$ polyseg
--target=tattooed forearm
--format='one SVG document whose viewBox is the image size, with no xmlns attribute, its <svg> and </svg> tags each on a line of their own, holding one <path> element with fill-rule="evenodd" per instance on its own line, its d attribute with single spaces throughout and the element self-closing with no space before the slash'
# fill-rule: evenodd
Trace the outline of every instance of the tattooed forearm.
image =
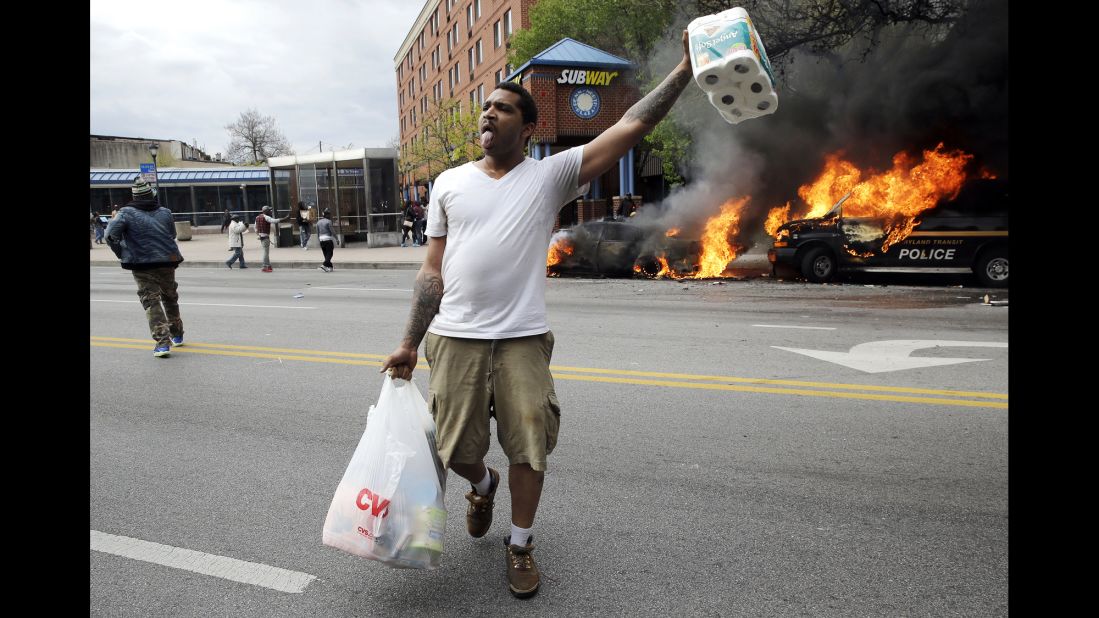
<svg viewBox="0 0 1099 618">
<path fill-rule="evenodd" d="M 680 64 L 674 71 L 665 78 L 661 84 L 630 108 L 623 116 L 623 120 L 638 120 L 646 125 L 655 126 L 665 117 L 680 94 L 689 82 L 692 76 L 691 67 Z"/>
<path fill-rule="evenodd" d="M 443 282 L 441 276 L 437 273 L 430 273 L 420 272 L 415 281 L 413 293 L 413 302 L 408 322 L 404 334 L 402 344 L 413 349 L 417 348 L 425 335 L 431 322 L 438 311 L 443 293 Z"/>
</svg>

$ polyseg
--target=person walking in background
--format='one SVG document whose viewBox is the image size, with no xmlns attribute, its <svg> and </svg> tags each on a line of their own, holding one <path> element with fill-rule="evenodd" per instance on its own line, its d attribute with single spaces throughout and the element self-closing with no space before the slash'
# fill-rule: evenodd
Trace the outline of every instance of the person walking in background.
<svg viewBox="0 0 1099 618">
<path fill-rule="evenodd" d="M 222 224 L 221 225 L 220 233 L 225 234 L 227 228 L 232 221 L 232 217 L 231 213 L 229 209 L 225 209 L 224 211 Z"/>
<path fill-rule="evenodd" d="M 103 244 L 105 225 L 101 220 L 99 213 L 97 211 L 93 211 L 91 221 L 92 228 L 95 234 L 95 244 Z"/>
<path fill-rule="evenodd" d="M 403 212 L 402 227 L 402 235 L 400 245 L 401 247 L 405 247 L 414 227 L 415 216 L 413 206 L 416 202 L 409 202 L 406 206 Z"/>
<path fill-rule="evenodd" d="M 184 330 L 179 308 L 175 270 L 183 260 L 176 240 L 176 230 L 171 211 L 159 205 L 152 189 L 142 177 L 136 176 L 131 187 L 133 200 L 125 205 L 109 223 L 106 230 L 107 244 L 120 259 L 122 268 L 130 270 L 137 284 L 137 293 L 145 312 L 151 334 L 156 343 L 153 353 L 154 357 L 168 357 L 172 346 L 182 346 Z"/>
<path fill-rule="evenodd" d="M 310 214 L 309 210 L 303 202 L 299 201 L 298 206 L 297 221 L 299 225 L 300 242 L 303 250 L 307 250 L 307 245 L 310 235 Z"/>
<path fill-rule="evenodd" d="M 233 254 L 226 263 L 226 266 L 232 269 L 232 262 L 239 260 L 241 269 L 247 269 L 243 253 L 243 234 L 248 232 L 248 227 L 242 220 L 241 215 L 233 215 L 229 227 L 228 225 L 229 247 Z"/>
<path fill-rule="evenodd" d="M 271 223 L 277 224 L 289 216 L 281 218 L 275 218 L 271 216 L 272 210 L 269 205 L 264 205 L 260 214 L 256 216 L 255 224 L 257 236 L 261 242 L 262 252 L 262 262 L 263 266 L 260 272 L 273 272 L 270 262 L 269 254 L 270 248 L 270 239 Z"/>
<path fill-rule="evenodd" d="M 332 222 L 330 218 L 330 210 L 326 208 L 322 213 L 320 218 L 317 223 L 317 231 L 319 243 L 324 257 L 323 265 L 318 268 L 325 272 L 329 272 L 333 271 L 331 258 L 333 254 L 335 237 L 332 230 Z"/>
<path fill-rule="evenodd" d="M 417 247 L 424 244 L 424 231 L 425 225 L 424 210 L 418 201 L 412 204 L 414 218 L 412 232 L 413 247 Z"/>
</svg>

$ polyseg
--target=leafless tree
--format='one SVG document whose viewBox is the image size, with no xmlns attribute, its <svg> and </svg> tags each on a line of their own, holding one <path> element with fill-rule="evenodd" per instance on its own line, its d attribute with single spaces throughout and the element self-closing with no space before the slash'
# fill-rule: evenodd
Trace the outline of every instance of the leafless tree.
<svg viewBox="0 0 1099 618">
<path fill-rule="evenodd" d="M 254 109 L 249 109 L 241 113 L 236 121 L 225 126 L 231 138 L 227 151 L 227 159 L 237 164 L 254 165 L 262 163 L 272 156 L 281 156 L 295 154 L 287 139 L 277 127 L 276 120 L 271 116 L 264 116 Z"/>
</svg>

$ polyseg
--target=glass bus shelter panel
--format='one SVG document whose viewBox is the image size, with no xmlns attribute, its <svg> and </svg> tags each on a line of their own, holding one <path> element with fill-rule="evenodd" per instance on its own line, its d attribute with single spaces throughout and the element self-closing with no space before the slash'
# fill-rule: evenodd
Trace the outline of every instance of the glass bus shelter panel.
<svg viewBox="0 0 1099 618">
<path fill-rule="evenodd" d="M 337 220 L 338 232 L 344 235 L 346 240 L 363 240 L 368 229 L 368 223 L 366 217 L 366 193 L 364 171 L 362 167 L 338 168 L 338 196 L 339 212 L 335 215 Z"/>
<path fill-rule="evenodd" d="M 308 205 L 309 203 L 318 204 L 317 170 L 315 164 L 307 164 L 298 166 L 298 199 Z"/>
<path fill-rule="evenodd" d="M 291 184 L 292 174 L 290 170 L 274 170 L 274 187 L 275 193 L 273 207 L 277 212 L 293 212 L 297 202 L 290 199 L 293 194 Z"/>
<path fill-rule="evenodd" d="M 371 206 L 371 213 L 397 213 L 401 212 L 401 206 L 396 198 L 397 192 L 394 166 L 392 159 L 371 159 L 369 163 L 369 179 L 370 184 L 368 193 Z"/>
<path fill-rule="evenodd" d="M 323 167 L 318 167 L 316 170 L 317 192 L 317 198 L 314 203 L 317 211 L 317 218 L 326 209 L 336 212 L 334 189 L 334 183 L 330 169 Z"/>
</svg>

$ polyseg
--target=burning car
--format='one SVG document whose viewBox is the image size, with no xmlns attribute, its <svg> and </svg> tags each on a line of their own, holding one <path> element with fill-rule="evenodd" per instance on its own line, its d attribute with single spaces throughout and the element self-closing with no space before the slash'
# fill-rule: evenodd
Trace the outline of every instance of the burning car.
<svg viewBox="0 0 1099 618">
<path fill-rule="evenodd" d="M 847 195 L 822 217 L 790 221 L 780 226 L 768 257 L 778 275 L 778 269 L 793 270 L 811 282 L 829 282 L 841 271 L 921 273 L 973 273 L 985 287 L 1006 287 L 1008 283 L 1008 190 L 1006 181 L 989 178 L 973 180 L 966 184 L 953 200 L 944 200 L 914 219 L 901 230 L 892 229 L 874 217 L 844 217 L 843 208 Z"/>
<path fill-rule="evenodd" d="M 651 277 L 661 276 L 668 273 L 686 273 L 696 268 L 701 250 L 699 241 L 679 238 L 675 233 L 635 223 L 631 220 L 604 220 L 586 222 L 560 231 L 553 237 L 547 258 L 547 272 L 550 276 L 565 274 L 592 274 L 613 277 L 630 277 L 636 273 Z"/>
</svg>

